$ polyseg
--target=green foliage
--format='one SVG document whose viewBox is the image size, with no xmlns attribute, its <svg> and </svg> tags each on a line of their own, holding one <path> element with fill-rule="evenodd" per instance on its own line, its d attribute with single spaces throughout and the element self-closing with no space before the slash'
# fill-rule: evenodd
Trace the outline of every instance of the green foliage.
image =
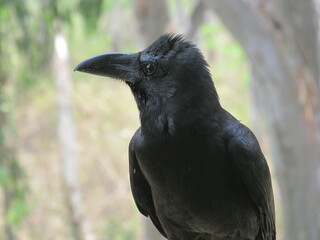
<svg viewBox="0 0 320 240">
<path fill-rule="evenodd" d="M 1 159 L 0 164 L 0 186 L 5 193 L 5 198 L 7 198 L 7 207 L 8 208 L 4 209 L 6 223 L 12 226 L 19 226 L 31 210 L 30 206 L 26 200 L 27 193 L 27 189 L 26 178 L 24 171 L 18 163 L 16 159 L 14 159 L 9 149 L 5 149 L 4 147 L 0 147 L 0 155 Z"/>
<path fill-rule="evenodd" d="M 79 7 L 80 12 L 85 19 L 85 23 L 87 31 L 90 33 L 91 33 L 96 30 L 98 19 L 99 19 L 102 12 L 103 6 L 103 0 L 90 0 L 92 1 L 84 0 L 80 0 Z"/>
<path fill-rule="evenodd" d="M 0 71 L 3 75 L 5 72 L 5 78 L 10 79 L 16 79 L 16 83 L 20 84 L 24 87 L 26 87 L 34 82 L 35 77 L 39 71 L 48 61 L 49 51 L 45 51 L 49 46 L 46 41 L 46 28 L 41 28 L 42 20 L 38 18 L 40 10 L 38 5 L 34 7 L 34 4 L 26 4 L 27 0 L 23 2 L 19 1 L 14 0 L 10 1 L 6 1 L 5 4 L 0 6 L 0 22 L 5 23 L 0 25 L 0 35 L 1 39 L 0 52 L 0 58 L 2 65 Z M 29 74 L 24 74 L 27 68 Z M 45 49 L 39 52 L 39 48 Z"/>
<path fill-rule="evenodd" d="M 4 171 L 6 170 L 2 167 L 0 167 L 0 186 L 3 187 L 8 184 L 8 179 L 9 179 L 7 171 Z M 1 135 L 1 131 L 0 133 Z"/>
<path fill-rule="evenodd" d="M 200 29 L 204 37 L 203 36 L 205 47 L 210 51 L 214 51 L 216 55 L 219 55 L 228 60 L 227 64 L 221 60 L 221 66 L 218 61 L 215 63 L 220 65 L 214 69 L 221 70 L 223 74 L 222 75 L 226 73 L 226 70 L 231 68 L 235 69 L 239 69 L 246 61 L 246 57 L 242 47 L 229 36 L 224 26 L 219 22 L 217 21 L 213 24 L 203 24 Z M 240 74 L 239 78 L 244 84 L 248 85 L 249 81 L 249 77 L 248 72 L 240 69 Z"/>
<path fill-rule="evenodd" d="M 188 0 L 183 0 L 179 1 L 171 0 L 167 0 L 167 5 L 169 13 L 169 14 L 173 20 L 177 15 L 177 11 L 181 12 L 181 11 L 189 17 L 193 9 L 192 8 L 194 7 L 192 2 L 194 1 Z M 178 15 L 181 16 L 181 14 Z"/>
<path fill-rule="evenodd" d="M 21 225 L 21 224 L 27 215 L 30 213 L 31 209 L 30 205 L 28 204 L 24 198 L 24 193 L 20 193 L 21 196 L 15 197 L 13 201 L 11 203 L 8 209 L 6 209 L 6 215 L 5 215 L 7 223 L 11 225 L 17 226 Z"/>
<path fill-rule="evenodd" d="M 103 3 L 103 10 L 108 12 L 111 11 L 115 1 L 111 0 L 104 0 Z"/>
<path fill-rule="evenodd" d="M 249 82 L 250 78 L 245 54 L 240 45 L 235 41 L 222 24 L 216 19 L 212 22 L 203 24 L 200 29 L 203 37 L 205 52 L 211 53 L 209 60 L 211 67 L 211 72 L 217 87 L 219 95 L 221 96 L 221 102 L 224 107 L 231 112 L 234 116 L 238 118 L 241 116 L 241 120 L 246 124 L 250 124 L 249 117 L 249 99 L 243 99 L 243 96 L 248 97 Z M 240 97 L 243 101 L 239 104 Z"/>
<path fill-rule="evenodd" d="M 53 36 L 56 31 L 63 31 L 67 26 L 72 27 L 75 13 L 80 12 L 80 16 L 84 18 L 84 23 L 90 31 L 95 31 L 99 17 L 103 9 L 103 0 L 94 0 L 90 1 L 86 0 L 62 1 L 57 0 L 39 1 L 41 0 L 33 1 L 6 0 L 0 6 L 0 22 L 6 24 L 0 24 L 0 59 L 2 63 L 0 73 L 7 69 L 8 75 L 14 78 L 18 84 L 20 89 L 26 89 L 33 87 L 42 71 L 46 70 L 51 61 L 53 49 Z M 75 26 L 80 28 L 83 26 Z"/>
<path fill-rule="evenodd" d="M 129 226 L 124 224 L 123 223 L 121 220 L 117 219 L 112 219 L 108 221 L 107 224 L 105 231 L 105 235 L 104 239 L 121 240 L 134 240 L 135 238 L 135 229 L 130 224 Z"/>
</svg>

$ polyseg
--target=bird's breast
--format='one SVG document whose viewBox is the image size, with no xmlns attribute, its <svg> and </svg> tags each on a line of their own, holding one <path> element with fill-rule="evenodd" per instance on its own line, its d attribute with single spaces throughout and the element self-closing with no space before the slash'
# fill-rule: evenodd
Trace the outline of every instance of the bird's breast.
<svg viewBox="0 0 320 240">
<path fill-rule="evenodd" d="M 139 146 L 136 147 L 136 152 L 140 167 L 151 185 L 154 184 L 158 187 L 163 185 L 167 190 L 168 184 L 177 185 L 187 185 L 200 184 L 203 175 L 207 181 L 208 179 L 208 175 L 214 177 L 214 173 L 228 170 L 228 164 L 225 160 L 226 156 L 226 150 L 223 142 L 216 142 L 214 145 L 210 144 L 210 140 L 205 139 L 209 137 L 186 136 L 185 138 L 173 137 L 167 135 L 159 137 L 142 137 Z"/>
<path fill-rule="evenodd" d="M 201 137 L 195 136 L 192 138 L 180 138 L 172 139 L 168 138 L 154 139 L 148 139 L 148 137 L 142 137 L 140 142 L 136 149 L 137 158 L 141 169 L 151 188 L 155 206 L 159 213 L 159 217 L 164 219 L 164 221 L 170 221 L 191 227 L 195 230 L 204 231 L 202 228 L 212 228 L 212 226 L 226 228 L 225 224 L 230 224 L 230 230 L 237 224 L 221 222 L 221 219 L 231 212 L 240 212 L 247 208 L 248 202 L 247 192 L 243 189 L 243 185 L 228 160 L 227 151 L 223 141 L 219 136 Z"/>
</svg>

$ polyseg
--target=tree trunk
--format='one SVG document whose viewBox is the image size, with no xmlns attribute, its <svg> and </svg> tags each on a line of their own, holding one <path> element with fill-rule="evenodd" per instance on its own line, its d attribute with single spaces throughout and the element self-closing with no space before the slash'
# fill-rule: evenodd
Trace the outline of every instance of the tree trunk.
<svg viewBox="0 0 320 240">
<path fill-rule="evenodd" d="M 69 218 L 71 223 L 73 236 L 75 240 L 92 240 L 94 238 L 88 228 L 88 224 L 84 217 L 82 207 L 81 197 L 78 180 L 78 160 L 76 152 L 76 148 L 75 129 L 73 120 L 72 97 L 72 80 L 70 75 L 71 71 L 69 64 L 68 46 L 65 37 L 59 32 L 57 32 L 54 37 L 54 45 L 55 43 L 53 62 L 53 68 L 57 90 L 58 114 L 58 137 L 60 145 L 61 154 L 62 178 L 66 203 L 68 210 Z"/>
<path fill-rule="evenodd" d="M 203 0 L 198 0 L 194 7 L 193 11 L 189 19 L 190 19 L 184 32 L 186 39 L 193 39 L 199 27 L 200 27 L 204 20 L 204 18 L 206 7 L 206 2 Z"/>
<path fill-rule="evenodd" d="M 291 240 L 320 240 L 319 222 L 320 184 L 319 174 L 320 168 L 320 134 L 319 121 L 320 117 L 319 102 L 319 68 L 320 64 L 319 47 L 318 4 L 311 0 L 300 1 L 296 0 L 269 1 L 239 0 L 227 0 L 221 1 L 216 0 L 208 2 L 225 25 L 244 48 L 250 61 L 253 79 L 253 95 L 258 106 L 263 115 L 263 119 L 267 124 L 270 137 L 274 163 L 280 189 L 284 239 Z"/>
<path fill-rule="evenodd" d="M 142 43 L 146 44 L 150 44 L 162 34 L 163 34 L 167 26 L 169 19 L 167 5 L 165 0 L 134 0 L 134 4 L 136 16 L 138 21 L 139 31 L 142 37 L 141 39 Z"/>
</svg>

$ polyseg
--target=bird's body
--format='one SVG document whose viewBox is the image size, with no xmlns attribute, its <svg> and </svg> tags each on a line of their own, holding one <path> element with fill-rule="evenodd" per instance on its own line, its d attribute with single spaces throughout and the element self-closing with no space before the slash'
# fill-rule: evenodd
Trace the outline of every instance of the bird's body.
<svg viewBox="0 0 320 240">
<path fill-rule="evenodd" d="M 231 237 L 239 234 L 244 235 L 252 233 L 252 237 L 257 235 L 259 227 L 259 221 L 251 200 L 230 158 L 228 160 L 228 151 L 227 146 L 229 138 L 227 130 L 224 134 L 220 129 L 215 134 L 213 128 L 211 133 L 182 133 L 172 137 L 164 135 L 160 138 L 152 138 L 152 135 L 145 134 L 139 129 L 132 140 L 131 145 L 133 168 L 131 173 L 133 192 L 137 191 L 134 181 L 135 174 L 141 174 L 136 168 L 140 168 L 141 172 L 150 186 L 154 206 L 163 228 L 168 228 L 167 232 L 171 232 L 178 237 L 183 237 L 184 231 L 188 234 L 206 233 L 222 237 Z M 232 218 L 235 215 L 247 217 L 242 219 Z M 222 221 L 227 217 L 229 221 Z"/>
<path fill-rule="evenodd" d="M 131 88 L 140 112 L 141 127 L 134 134 L 129 147 L 130 179 L 132 191 L 136 204 L 142 214 L 149 216 L 159 231 L 170 240 L 275 240 L 274 206 L 270 175 L 268 167 L 257 140 L 252 132 L 221 107 L 215 88 L 207 69 L 207 65 L 199 51 L 192 44 L 172 35 L 164 35 L 144 51 L 129 56 L 118 54 L 112 56 L 114 63 L 110 59 L 110 55 L 106 56 L 102 55 L 80 64 L 76 70 L 119 78 L 127 82 Z"/>
</svg>

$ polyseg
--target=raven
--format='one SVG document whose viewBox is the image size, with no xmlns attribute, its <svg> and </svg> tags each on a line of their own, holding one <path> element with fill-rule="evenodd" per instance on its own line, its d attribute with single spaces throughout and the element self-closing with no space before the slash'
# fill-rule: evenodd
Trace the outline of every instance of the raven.
<svg viewBox="0 0 320 240">
<path fill-rule="evenodd" d="M 139 110 L 141 125 L 132 138 L 129 147 L 130 182 L 133 196 L 137 207 L 142 214 L 150 217 L 155 226 L 163 236 L 170 240 L 275 240 L 275 215 L 273 193 L 269 168 L 255 135 L 222 107 L 209 71 L 209 67 L 199 49 L 192 43 L 184 39 L 181 35 L 164 34 L 143 51 L 136 53 L 111 53 L 95 56 L 80 63 L 74 70 L 123 80 L 131 89 Z"/>
</svg>

